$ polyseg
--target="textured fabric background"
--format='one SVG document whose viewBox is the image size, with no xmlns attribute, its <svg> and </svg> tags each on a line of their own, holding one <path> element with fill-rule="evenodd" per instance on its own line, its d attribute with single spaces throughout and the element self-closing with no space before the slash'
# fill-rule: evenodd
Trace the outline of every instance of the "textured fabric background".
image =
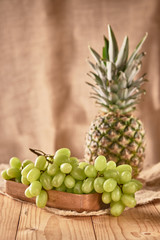
<svg viewBox="0 0 160 240">
<path fill-rule="evenodd" d="M 29 147 L 38 148 L 50 153 L 54 152 L 58 147 L 69 147 L 75 155 L 82 158 L 84 153 L 84 144 L 85 134 L 98 109 L 89 97 L 90 88 L 84 82 L 89 80 L 86 74 L 90 69 L 86 61 L 89 55 L 88 44 L 100 52 L 103 41 L 103 34 L 107 35 L 107 23 L 111 24 L 118 38 L 118 42 L 121 44 L 125 34 L 128 34 L 130 41 L 130 48 L 132 51 L 141 38 L 146 31 L 150 34 L 143 48 L 147 53 L 141 73 L 146 72 L 149 81 L 146 85 L 147 95 L 143 97 L 137 112 L 135 114 L 141 118 L 144 123 L 147 134 L 147 153 L 145 165 L 154 163 L 159 161 L 160 151 L 159 145 L 160 139 L 160 113 L 159 84 L 160 74 L 159 70 L 160 50 L 160 19 L 159 15 L 160 7 L 160 0 L 129 0 L 100 0 L 65 0 L 61 1 L 55 0 L 0 0 L 0 162 L 7 162 L 11 156 L 17 156 L 23 159 L 33 157 L 32 153 L 28 152 Z"/>
</svg>

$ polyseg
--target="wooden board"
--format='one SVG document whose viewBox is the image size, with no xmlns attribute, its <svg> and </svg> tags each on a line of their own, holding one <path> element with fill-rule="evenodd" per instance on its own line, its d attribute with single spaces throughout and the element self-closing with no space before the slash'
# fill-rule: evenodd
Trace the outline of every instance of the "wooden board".
<svg viewBox="0 0 160 240">
<path fill-rule="evenodd" d="M 12 240 L 16 239 L 17 231 L 17 225 L 18 227 L 20 217 L 22 204 L 19 202 L 7 197 L 7 196 L 0 195 L 0 240 Z"/>
<path fill-rule="evenodd" d="M 113 217 L 109 215 L 96 217 L 62 217 L 38 208 L 36 206 L 18 202 L 3 195 L 0 195 L 0 240 L 33 240 L 31 239 L 40 240 L 59 240 L 57 239 L 66 240 L 87 240 L 135 240 L 139 239 L 144 240 L 160 240 L 160 201 L 156 201 L 152 203 L 137 207 L 124 212 L 120 217 Z"/>
<path fill-rule="evenodd" d="M 157 204 L 152 203 L 136 207 L 123 212 L 122 216 L 117 217 L 113 217 L 109 215 L 107 215 L 99 217 L 92 217 L 94 229 L 95 229 L 95 233 L 97 237 L 97 239 L 106 240 L 116 240 L 114 239 L 121 240 L 135 240 L 139 239 L 146 240 L 160 240 L 160 201 L 157 201 Z"/>
<path fill-rule="evenodd" d="M 66 210 L 74 210 L 78 212 L 89 211 L 96 211 L 107 207 L 107 205 L 103 204 L 101 200 L 101 194 L 96 193 L 92 194 L 75 194 L 64 192 L 57 191 L 53 190 L 47 191 L 48 193 L 48 199 L 47 206 Z M 24 193 L 27 187 L 23 184 L 12 181 L 6 181 L 6 193 L 16 198 L 26 201 L 30 202 L 35 203 L 35 198 L 27 198 Z"/>
<path fill-rule="evenodd" d="M 92 222 L 90 217 L 64 217 L 56 215 L 55 215 L 44 210 L 36 207 L 36 206 L 23 203 L 19 225 L 17 231 L 17 236 L 16 240 L 72 240 L 96 240 L 93 227 Z"/>
<path fill-rule="evenodd" d="M 18 202 L 3 195 L 0 195 L 0 240 L 71 240 L 139 240 L 160 240 L 160 201 L 156 201 L 152 203 L 137 207 L 126 211 L 119 217 L 113 217 L 109 215 L 94 217 L 68 217 L 58 216 L 52 213 L 50 213 L 33 205 Z"/>
</svg>

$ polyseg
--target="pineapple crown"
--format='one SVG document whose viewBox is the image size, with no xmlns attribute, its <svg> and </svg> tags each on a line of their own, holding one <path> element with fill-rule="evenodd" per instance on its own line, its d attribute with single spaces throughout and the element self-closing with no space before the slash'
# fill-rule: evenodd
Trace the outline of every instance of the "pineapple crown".
<svg viewBox="0 0 160 240">
<path fill-rule="evenodd" d="M 119 51 L 116 39 L 112 29 L 110 25 L 108 25 L 108 40 L 104 35 L 104 46 L 102 50 L 102 58 L 93 48 L 89 47 L 89 48 L 96 62 L 94 65 L 91 61 L 88 61 L 93 70 L 94 71 L 90 71 L 88 75 L 94 80 L 95 84 L 88 83 L 86 84 L 90 85 L 93 91 L 90 97 L 96 99 L 96 103 L 100 104 L 104 112 L 115 112 L 121 114 L 130 112 L 134 110 L 136 105 L 139 101 L 141 97 L 142 93 L 146 93 L 144 89 L 141 89 L 141 85 L 146 81 L 145 76 L 147 74 L 143 74 L 142 76 L 135 80 L 135 76 L 137 75 L 141 68 L 142 63 L 141 59 L 145 56 L 145 52 L 139 52 L 143 44 L 146 39 L 148 34 L 146 33 L 142 40 L 138 44 L 128 60 L 129 45 L 129 41 L 126 35 L 124 39 L 121 47 Z"/>
</svg>

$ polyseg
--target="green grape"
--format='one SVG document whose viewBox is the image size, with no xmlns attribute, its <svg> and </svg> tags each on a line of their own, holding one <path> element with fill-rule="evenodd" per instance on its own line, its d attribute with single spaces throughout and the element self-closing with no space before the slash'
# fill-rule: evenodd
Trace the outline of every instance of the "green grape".
<svg viewBox="0 0 160 240">
<path fill-rule="evenodd" d="M 82 169 L 78 167 L 74 167 L 71 172 L 70 174 L 74 179 L 79 180 L 83 180 L 87 177 L 86 176 L 83 169 Z"/>
<path fill-rule="evenodd" d="M 55 156 L 54 159 L 54 163 L 58 165 L 59 166 L 64 163 L 68 163 L 69 161 L 69 160 L 68 156 L 64 155 L 57 155 L 59 156 Z"/>
<path fill-rule="evenodd" d="M 54 159 L 52 158 L 54 157 L 48 156 L 46 159 L 51 162 L 53 162 Z"/>
<path fill-rule="evenodd" d="M 137 184 L 138 190 L 142 189 L 143 185 L 139 180 L 135 179 L 131 179 L 131 182 L 135 182 Z"/>
<path fill-rule="evenodd" d="M 40 181 L 42 185 L 42 187 L 46 190 L 51 190 L 53 188 L 52 183 L 52 178 L 47 172 L 43 172 L 45 173 L 42 173 L 40 177 Z"/>
<path fill-rule="evenodd" d="M 13 157 L 9 160 L 11 161 L 9 162 L 11 167 L 14 168 L 20 169 L 21 167 L 21 160 L 20 162 L 19 158 L 15 157 Z"/>
<path fill-rule="evenodd" d="M 115 169 L 106 169 L 103 174 L 104 174 L 104 178 L 107 179 L 112 178 L 116 180 L 118 183 L 119 177 L 119 172 Z"/>
<path fill-rule="evenodd" d="M 53 177 L 52 182 L 51 181 L 53 187 L 57 187 L 56 188 L 61 186 L 64 181 L 65 177 L 65 174 L 61 172 L 58 173 Z"/>
<path fill-rule="evenodd" d="M 123 193 L 132 194 L 133 194 L 137 191 L 139 190 L 139 185 L 138 187 L 137 183 L 131 181 L 123 185 L 122 189 Z"/>
<path fill-rule="evenodd" d="M 25 196 L 28 198 L 32 198 L 33 197 L 30 192 L 30 187 L 29 187 L 27 188 L 26 188 L 25 192 Z"/>
<path fill-rule="evenodd" d="M 132 208 L 136 206 L 136 201 L 134 197 L 132 196 L 134 195 L 127 194 L 123 194 L 121 198 L 121 200 L 125 206 Z"/>
<path fill-rule="evenodd" d="M 120 173 L 120 183 L 123 184 L 124 184 L 130 181 L 132 177 L 131 172 L 127 171 L 124 171 Z"/>
<path fill-rule="evenodd" d="M 55 153 L 54 158 L 60 155 L 64 155 L 68 157 L 70 157 L 71 153 L 71 151 L 67 148 L 62 148 L 58 149 Z"/>
<path fill-rule="evenodd" d="M 74 192 L 74 188 L 67 188 L 66 191 L 68 193 L 73 193 Z"/>
<path fill-rule="evenodd" d="M 108 192 L 112 192 L 115 188 L 117 185 L 117 184 L 116 180 L 115 180 L 111 178 L 110 178 L 106 180 L 105 181 L 103 185 L 103 187 L 104 191 Z"/>
<path fill-rule="evenodd" d="M 17 178 L 21 176 L 21 173 L 19 169 L 11 167 L 12 168 L 7 169 L 7 175 L 11 178 Z"/>
<path fill-rule="evenodd" d="M 27 174 L 28 174 L 30 170 L 34 168 L 34 164 L 32 163 L 29 164 L 23 168 L 23 170 L 21 172 L 22 176 L 27 178 Z"/>
<path fill-rule="evenodd" d="M 21 176 L 21 182 L 25 185 L 29 185 L 30 183 L 27 179 L 26 177 Z"/>
<path fill-rule="evenodd" d="M 89 165 L 85 167 L 84 172 L 87 177 L 94 178 L 97 176 L 97 171 L 93 165 Z"/>
<path fill-rule="evenodd" d="M 130 195 L 134 198 L 135 198 L 135 194 L 128 194 Z"/>
<path fill-rule="evenodd" d="M 66 173 L 66 174 L 70 173 L 72 169 L 72 165 L 69 163 L 64 163 L 60 165 L 60 168 L 61 172 Z"/>
<path fill-rule="evenodd" d="M 75 157 L 70 157 L 69 159 L 69 163 L 73 166 L 71 167 L 78 167 L 79 163 L 79 160 Z"/>
<path fill-rule="evenodd" d="M 54 190 L 65 192 L 66 191 L 66 187 L 64 183 L 61 183 L 63 184 L 59 187 Z"/>
<path fill-rule="evenodd" d="M 87 194 L 92 192 L 94 188 L 94 178 L 88 178 L 84 180 L 82 186 L 82 192 L 87 193 Z"/>
<path fill-rule="evenodd" d="M 107 162 L 107 167 L 108 171 L 110 169 L 116 169 L 116 163 L 114 161 L 111 161 Z"/>
<path fill-rule="evenodd" d="M 114 202 L 111 198 L 110 207 L 111 207 L 117 202 Z M 111 193 L 110 192 L 110 194 L 111 194 Z"/>
<path fill-rule="evenodd" d="M 111 215 L 116 216 L 116 217 L 121 215 L 125 208 L 124 204 L 120 201 L 113 203 L 110 210 Z"/>
<path fill-rule="evenodd" d="M 93 189 L 91 193 L 90 191 L 90 194 L 96 193 L 97 192 Z"/>
<path fill-rule="evenodd" d="M 46 163 L 43 169 L 42 170 L 42 171 L 46 171 L 47 167 L 48 169 L 49 162 L 47 160 Z"/>
<path fill-rule="evenodd" d="M 37 207 L 42 208 L 44 208 L 46 206 L 48 199 L 48 195 L 46 191 L 45 190 L 41 190 L 40 194 L 36 197 L 36 203 Z"/>
<path fill-rule="evenodd" d="M 15 182 L 20 183 L 21 183 L 21 173 L 19 176 L 15 178 Z"/>
<path fill-rule="evenodd" d="M 108 204 L 111 202 L 111 193 L 107 192 L 103 192 L 102 197 L 102 199 L 103 203 Z"/>
<path fill-rule="evenodd" d="M 12 178 L 8 176 L 7 171 L 8 170 L 3 170 L 1 173 L 2 178 L 6 180 L 8 180 Z"/>
<path fill-rule="evenodd" d="M 26 167 L 28 164 L 33 163 L 33 162 L 27 159 L 23 161 L 22 164 L 22 169 Z"/>
<path fill-rule="evenodd" d="M 104 156 L 101 155 L 99 156 L 95 159 L 94 166 L 97 171 L 102 171 L 106 168 L 107 164 L 106 159 Z"/>
<path fill-rule="evenodd" d="M 40 170 L 34 167 L 35 168 L 33 168 L 29 171 L 27 175 L 27 179 L 30 183 L 37 180 L 38 178 L 39 180 L 40 174 Z"/>
<path fill-rule="evenodd" d="M 83 181 L 77 181 L 74 187 L 73 193 L 74 192 L 76 194 L 83 194 L 82 189 L 82 185 Z"/>
<path fill-rule="evenodd" d="M 117 187 L 111 192 L 111 198 L 114 202 L 118 202 L 121 198 L 122 192 L 121 193 L 121 188 L 119 186 L 115 186 Z"/>
<path fill-rule="evenodd" d="M 47 173 L 51 176 L 55 176 L 59 171 L 60 170 L 58 165 L 55 163 L 51 164 L 49 164 L 47 168 Z"/>
<path fill-rule="evenodd" d="M 124 171 L 128 171 L 132 173 L 132 167 L 131 166 L 127 164 L 123 164 L 123 165 L 116 166 L 118 167 L 116 168 L 118 172 L 119 170 L 120 173 Z"/>
<path fill-rule="evenodd" d="M 38 181 L 33 181 L 30 186 L 29 188 L 30 190 L 31 195 L 34 196 L 38 196 L 40 193 L 42 188 L 42 184 Z"/>
<path fill-rule="evenodd" d="M 103 185 L 105 181 L 105 178 L 101 177 L 97 177 L 94 181 L 94 188 L 97 193 L 103 193 L 104 192 Z"/>
<path fill-rule="evenodd" d="M 67 175 L 64 180 L 64 183 L 67 188 L 73 188 L 75 185 L 75 180 L 72 176 L 68 175 Z"/>
<path fill-rule="evenodd" d="M 35 161 L 35 167 L 39 169 L 39 170 L 43 170 L 46 164 L 46 160 L 45 156 L 38 156 Z"/>
<path fill-rule="evenodd" d="M 80 162 L 79 164 L 79 168 L 83 169 L 88 165 L 90 165 L 86 162 Z"/>
<path fill-rule="evenodd" d="M 104 172 L 106 171 L 106 167 L 103 171 L 99 171 L 98 174 L 100 176 L 104 177 Z"/>
</svg>

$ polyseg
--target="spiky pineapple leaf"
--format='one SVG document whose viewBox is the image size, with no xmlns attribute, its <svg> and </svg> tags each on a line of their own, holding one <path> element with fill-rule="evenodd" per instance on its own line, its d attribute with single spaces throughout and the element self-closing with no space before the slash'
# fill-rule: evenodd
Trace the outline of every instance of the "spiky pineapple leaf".
<svg viewBox="0 0 160 240">
<path fill-rule="evenodd" d="M 135 76 L 139 71 L 141 67 L 142 62 L 141 61 L 145 54 L 144 52 L 138 53 L 145 40 L 146 36 L 140 41 L 127 63 L 129 43 L 127 35 L 124 39 L 121 47 L 119 53 L 117 43 L 113 32 L 110 26 L 108 26 L 108 30 L 109 40 L 105 37 L 104 38 L 105 43 L 103 48 L 102 57 L 92 48 L 89 48 L 96 62 L 95 64 L 89 61 L 88 61 L 94 71 L 90 71 L 89 76 L 93 79 L 94 83 L 86 83 L 91 87 L 93 91 L 91 94 L 92 98 L 95 98 L 98 103 L 104 108 L 108 111 L 124 113 L 134 110 L 135 106 L 138 102 L 144 90 L 141 90 L 141 85 L 147 80 L 143 76 L 135 80 Z"/>
<path fill-rule="evenodd" d="M 98 94 L 93 94 L 96 95 L 100 98 L 99 99 L 106 101 L 104 102 L 108 104 L 108 105 L 112 105 L 112 101 L 109 100 L 109 95 L 105 96 L 102 96 Z"/>
<path fill-rule="evenodd" d="M 141 68 L 141 64 L 137 65 L 139 66 L 134 67 L 131 73 L 128 78 L 128 86 L 131 86 L 132 83 L 136 75 L 137 75 Z"/>
<path fill-rule="evenodd" d="M 108 39 L 104 36 L 104 46 L 102 50 L 102 54 L 103 60 L 109 60 L 108 47 L 109 49 L 109 43 Z"/>
<path fill-rule="evenodd" d="M 100 63 L 101 59 L 101 56 L 91 47 L 89 47 L 90 50 L 92 55 L 97 63 Z"/>
<path fill-rule="evenodd" d="M 135 60 L 139 61 L 143 60 L 141 59 L 147 54 L 145 52 L 141 52 L 141 53 L 136 55 Z"/>
<path fill-rule="evenodd" d="M 92 95 L 91 93 L 91 98 L 98 100 L 100 102 L 109 106 L 113 103 L 111 102 L 107 99 L 107 98 L 99 96 L 98 94 L 93 93 Z"/>
<path fill-rule="evenodd" d="M 117 93 L 119 97 L 120 100 L 125 100 L 128 96 L 128 88 L 123 88 L 125 89 L 119 89 L 118 93 Z"/>
<path fill-rule="evenodd" d="M 141 61 L 142 59 L 145 55 L 145 53 L 143 52 L 141 53 L 138 55 L 137 54 L 134 60 L 133 60 L 131 64 L 127 66 L 124 72 L 127 78 L 127 79 L 131 79 L 127 81 L 130 83 L 128 84 L 131 84 L 133 79 L 135 76 L 139 71 L 141 67 L 142 62 Z"/>
<path fill-rule="evenodd" d="M 117 57 L 118 51 L 118 47 L 116 39 L 112 29 L 110 25 L 108 25 L 108 29 L 109 45 L 108 51 L 109 55 L 109 59 L 111 62 L 115 62 L 115 61 Z"/>
<path fill-rule="evenodd" d="M 138 91 L 143 83 L 149 81 L 143 77 L 145 76 L 142 76 L 142 77 L 134 81 L 130 87 L 128 88 L 129 96 L 133 94 L 131 93 L 134 93 L 137 89 Z"/>
<path fill-rule="evenodd" d="M 96 65 L 94 64 L 89 60 L 88 61 L 89 65 L 93 68 L 92 69 L 96 71 Z"/>
<path fill-rule="evenodd" d="M 147 92 L 143 89 L 141 90 L 142 89 L 138 90 L 138 92 L 134 94 L 127 98 L 130 99 L 138 99 L 138 97 L 141 97 L 142 93 L 143 93 Z"/>
<path fill-rule="evenodd" d="M 128 86 L 130 86 L 131 85 L 133 81 L 135 76 L 137 75 L 141 68 L 142 63 L 141 60 L 145 55 L 145 53 L 143 52 L 141 53 L 135 57 L 135 58 L 129 66 L 128 65 L 125 71 L 125 74 L 127 78 L 128 82 Z"/>
<path fill-rule="evenodd" d="M 135 110 L 136 108 L 133 104 L 132 106 L 128 106 L 126 109 L 126 107 L 122 108 L 123 112 L 123 113 L 127 114 L 125 113 L 129 113 Z"/>
<path fill-rule="evenodd" d="M 108 94 L 104 88 L 103 87 L 99 88 L 98 87 L 94 85 L 89 82 L 86 82 L 86 85 L 87 83 L 90 87 L 91 85 L 91 89 L 92 88 L 94 92 L 93 91 L 92 95 L 96 94 L 100 97 L 102 97 L 102 98 L 107 96 Z"/>
<path fill-rule="evenodd" d="M 103 103 L 99 102 L 96 103 L 104 107 L 104 109 L 109 109 L 107 110 L 112 111 L 111 107 L 109 106 L 111 105 L 107 105 Z"/>
<path fill-rule="evenodd" d="M 130 65 L 134 59 L 141 48 L 146 39 L 148 35 L 148 33 L 146 33 L 144 37 L 142 39 L 138 44 L 135 49 L 133 53 L 129 59 L 127 63 L 127 65 Z"/>
<path fill-rule="evenodd" d="M 103 83 L 100 77 L 93 72 L 91 70 L 90 73 L 86 74 L 89 76 L 97 83 L 97 85 L 103 86 Z"/>
<path fill-rule="evenodd" d="M 86 82 L 86 84 L 90 86 L 95 92 L 97 91 L 97 87 L 89 82 Z"/>
<path fill-rule="evenodd" d="M 128 97 L 132 96 L 137 90 L 137 88 L 135 87 L 131 87 L 129 88 L 128 89 Z"/>
<path fill-rule="evenodd" d="M 104 68 L 103 69 L 100 65 L 96 65 L 96 71 L 99 76 L 99 77 L 104 78 L 102 77 L 106 76 L 106 72 Z"/>
<path fill-rule="evenodd" d="M 119 72 L 118 81 L 118 86 L 121 90 L 122 89 L 127 87 L 127 78 L 125 73 L 121 71 Z"/>
<path fill-rule="evenodd" d="M 116 68 L 114 64 L 115 63 L 113 63 L 109 61 L 107 61 L 107 78 L 109 81 L 114 80 L 114 77 L 112 76 L 115 76 L 115 72 Z"/>
<path fill-rule="evenodd" d="M 124 65 L 125 65 L 128 58 L 129 47 L 129 43 L 128 38 L 126 35 L 125 37 L 120 50 L 118 54 L 117 59 L 115 64 L 116 66 L 119 70 L 123 69 Z"/>
</svg>

